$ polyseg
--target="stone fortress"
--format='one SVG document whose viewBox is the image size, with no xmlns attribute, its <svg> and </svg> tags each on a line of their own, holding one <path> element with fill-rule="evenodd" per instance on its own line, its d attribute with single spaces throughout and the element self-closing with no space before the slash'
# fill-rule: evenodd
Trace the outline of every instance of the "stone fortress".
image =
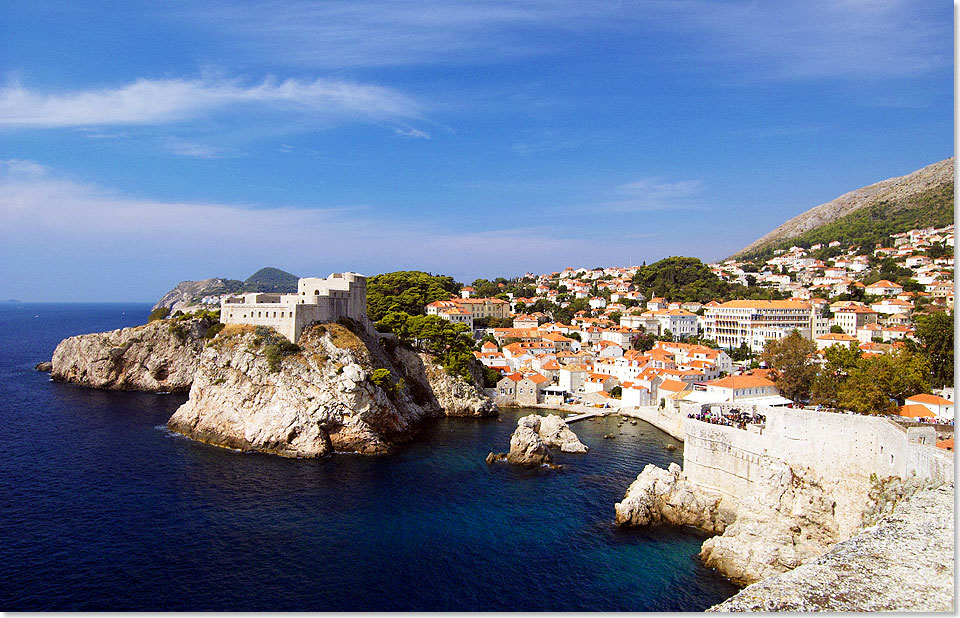
<svg viewBox="0 0 960 618">
<path fill-rule="evenodd" d="M 297 294 L 248 293 L 224 299 L 221 303 L 220 321 L 225 324 L 243 324 L 272 327 L 294 343 L 306 327 L 315 322 L 329 322 L 348 317 L 362 324 L 367 325 L 366 306 L 366 276 L 352 272 L 332 273 L 328 278 L 299 278 Z"/>
</svg>

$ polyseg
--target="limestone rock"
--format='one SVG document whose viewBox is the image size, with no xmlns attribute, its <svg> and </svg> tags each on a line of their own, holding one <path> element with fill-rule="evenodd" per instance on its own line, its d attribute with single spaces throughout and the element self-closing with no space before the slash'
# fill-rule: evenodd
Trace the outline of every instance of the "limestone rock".
<svg viewBox="0 0 960 618">
<path fill-rule="evenodd" d="M 52 362 L 40 362 L 35 365 L 35 370 L 42 372 L 52 372 Z"/>
<path fill-rule="evenodd" d="M 615 505 L 616 520 L 619 525 L 632 525 L 641 526 L 665 523 L 696 526 L 709 532 L 722 532 L 732 519 L 732 513 L 720 494 L 698 488 L 683 477 L 680 466 L 674 463 L 666 470 L 649 463 L 629 487 L 623 500 Z"/>
<path fill-rule="evenodd" d="M 410 439 L 417 421 L 439 414 L 439 409 L 417 405 L 407 387 L 399 382 L 403 374 L 364 329 L 355 334 L 341 324 L 322 324 L 306 330 L 298 341 L 300 351 L 283 357 L 275 372 L 250 327 L 228 326 L 203 353 L 189 399 L 169 420 L 168 427 L 191 438 L 226 447 L 272 453 L 289 457 L 318 457 L 334 451 L 370 454 L 386 452 L 392 444 Z M 395 382 L 385 390 L 370 380 L 375 369 L 389 369 Z"/>
<path fill-rule="evenodd" d="M 452 376 L 436 363 L 433 355 L 421 352 L 416 352 L 403 347 L 395 347 L 393 357 L 404 374 L 415 398 L 424 405 L 442 410 L 444 415 L 450 417 L 489 417 L 499 415 L 499 410 L 494 401 L 483 393 L 476 378 L 471 382 L 459 376 Z"/>
<path fill-rule="evenodd" d="M 950 484 L 936 488 L 927 488 L 907 497 L 875 525 L 864 529 L 851 538 L 836 545 L 826 554 L 791 571 L 756 583 L 707 611 L 800 611 L 863 612 L 870 611 L 955 612 L 954 593 L 954 485 Z"/>
<path fill-rule="evenodd" d="M 581 442 L 578 437 L 569 427 L 565 420 L 559 416 L 551 414 L 540 418 L 540 422 L 538 433 L 545 445 L 549 448 L 559 448 L 562 452 L 575 453 L 585 453 L 589 451 L 588 447 Z"/>
<path fill-rule="evenodd" d="M 507 461 L 516 464 L 529 466 L 547 464 L 552 462 L 551 454 L 538 432 L 542 418 L 537 415 L 528 415 L 518 420 L 518 427 L 512 435 L 510 442 L 510 450 L 507 456 Z"/>
<path fill-rule="evenodd" d="M 793 569 L 808 560 L 818 557 L 843 538 L 848 538 L 856 526 L 842 523 L 837 517 L 838 511 L 846 511 L 833 496 L 852 491 L 866 499 L 866 487 L 842 489 L 817 477 L 812 471 L 801 468 L 795 469 L 781 461 L 765 458 L 754 492 L 740 500 L 735 521 L 723 531 L 723 535 L 710 538 L 703 543 L 700 556 L 706 566 L 715 568 L 736 583 L 744 585 Z M 865 504 L 860 503 L 855 521 L 858 526 Z"/>
<path fill-rule="evenodd" d="M 62 340 L 53 353 L 51 376 L 55 380 L 71 382 L 94 388 L 164 392 L 186 391 L 190 388 L 206 341 L 204 337 L 214 321 L 207 318 L 192 318 L 175 322 L 166 320 L 156 321 L 144 325 L 107 332 L 75 336 Z"/>
</svg>

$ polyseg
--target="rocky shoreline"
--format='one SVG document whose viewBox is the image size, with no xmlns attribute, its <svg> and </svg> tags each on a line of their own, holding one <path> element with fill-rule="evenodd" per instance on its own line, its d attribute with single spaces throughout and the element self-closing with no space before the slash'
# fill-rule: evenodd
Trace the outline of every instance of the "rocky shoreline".
<svg viewBox="0 0 960 618">
<path fill-rule="evenodd" d="M 786 573 L 769 578 L 749 586 L 726 601 L 708 609 L 717 612 L 752 611 L 813 611 L 852 612 L 876 611 L 955 612 L 954 589 L 954 514 L 955 489 L 953 483 L 939 487 L 923 489 L 905 499 L 875 524 L 865 528 L 849 539 L 836 544 L 829 552 Z"/>
<path fill-rule="evenodd" d="M 51 378 L 94 388 L 156 392 L 189 392 L 189 398 L 167 422 L 170 429 L 198 441 L 234 449 L 270 453 L 286 457 L 320 457 L 337 451 L 376 455 L 412 438 L 420 421 L 439 416 L 485 417 L 498 415 L 498 409 L 477 384 L 449 374 L 430 355 L 398 346 L 382 346 L 372 328 L 357 324 L 322 323 L 305 331 L 295 346 L 269 329 L 238 326 L 210 329 L 216 322 L 206 317 L 155 321 L 142 326 L 67 338 L 58 345 L 51 362 Z"/>
</svg>

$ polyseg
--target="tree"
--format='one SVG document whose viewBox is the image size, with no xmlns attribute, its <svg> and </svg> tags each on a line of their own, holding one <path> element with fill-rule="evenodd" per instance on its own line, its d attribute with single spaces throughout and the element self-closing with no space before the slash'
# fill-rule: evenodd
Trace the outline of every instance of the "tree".
<svg viewBox="0 0 960 618">
<path fill-rule="evenodd" d="M 954 373 L 954 331 L 952 315 L 944 312 L 937 312 L 918 320 L 916 335 L 919 341 L 918 352 L 929 361 L 932 373 L 931 381 L 934 386 L 952 385 Z"/>
<path fill-rule="evenodd" d="M 381 320 L 389 311 L 401 311 L 411 315 L 423 314 L 425 305 L 438 300 L 445 300 L 458 293 L 461 285 L 448 276 L 436 276 L 420 271 L 396 271 L 371 277 L 367 283 L 367 313 L 369 318 L 375 322 Z"/>
<path fill-rule="evenodd" d="M 817 366 L 812 358 L 817 349 L 816 345 L 802 336 L 798 331 L 794 330 L 787 336 L 779 340 L 768 341 L 760 357 L 768 367 L 775 369 L 778 375 L 776 382 L 777 387 L 784 396 L 798 402 L 806 402 L 809 398 L 812 386 L 817 373 Z"/>
<path fill-rule="evenodd" d="M 830 333 L 841 334 L 844 332 L 842 328 L 838 325 L 832 325 L 830 328 Z"/>
<path fill-rule="evenodd" d="M 148 322 L 151 322 L 163 319 L 170 315 L 170 308 L 166 307 L 160 307 L 151 311 L 148 317 Z"/>
<path fill-rule="evenodd" d="M 837 390 L 838 407 L 865 414 L 889 413 L 904 402 L 905 398 L 915 394 L 929 391 L 929 362 L 923 357 L 906 350 L 900 350 L 896 353 L 879 355 L 866 358 L 860 357 L 849 371 L 847 378 L 841 381 Z"/>
<path fill-rule="evenodd" d="M 632 348 L 644 352 L 645 352 L 653 348 L 657 339 L 652 334 L 644 332 L 637 335 L 632 338 Z"/>
<path fill-rule="evenodd" d="M 814 403 L 835 409 L 840 406 L 839 391 L 841 386 L 849 376 L 850 371 L 854 369 L 861 357 L 861 352 L 859 348 L 851 348 L 841 345 L 834 345 L 825 349 L 823 353 L 826 360 L 814 382 L 812 390 L 812 399 Z"/>
</svg>

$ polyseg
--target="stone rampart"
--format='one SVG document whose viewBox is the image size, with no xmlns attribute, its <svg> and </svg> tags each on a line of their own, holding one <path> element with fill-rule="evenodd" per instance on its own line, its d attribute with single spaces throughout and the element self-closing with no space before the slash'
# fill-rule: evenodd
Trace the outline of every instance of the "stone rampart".
<svg viewBox="0 0 960 618">
<path fill-rule="evenodd" d="M 873 474 L 881 478 L 890 476 L 927 478 L 947 482 L 953 479 L 953 454 L 945 451 L 911 441 L 906 430 L 884 418 L 810 411 L 810 410 L 729 404 L 696 405 L 682 407 L 681 415 L 717 407 L 761 414 L 767 418 L 764 424 L 747 425 L 746 429 L 709 423 L 684 417 L 684 473 L 691 482 L 735 498 L 746 496 L 752 492 L 759 477 L 763 457 L 770 457 L 796 467 L 808 468 L 825 479 L 835 480 L 856 479 L 868 481 Z"/>
</svg>

